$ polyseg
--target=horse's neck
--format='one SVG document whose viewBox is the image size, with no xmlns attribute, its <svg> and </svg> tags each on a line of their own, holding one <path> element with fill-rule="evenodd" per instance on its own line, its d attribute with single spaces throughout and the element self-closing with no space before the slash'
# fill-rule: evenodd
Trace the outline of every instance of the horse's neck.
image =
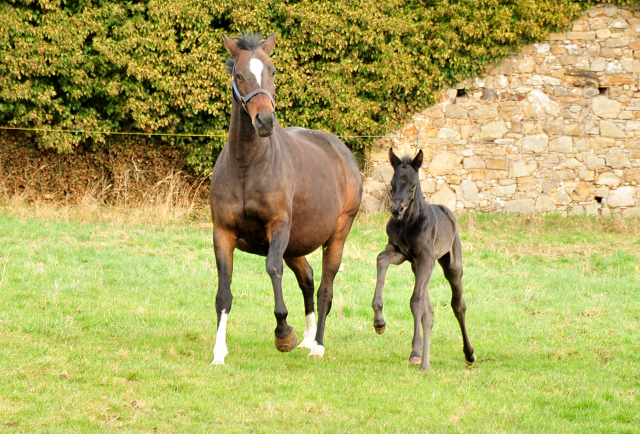
<svg viewBox="0 0 640 434">
<path fill-rule="evenodd" d="M 258 136 L 252 123 L 250 116 L 245 112 L 241 106 L 234 101 L 231 115 L 228 140 L 227 145 L 239 167 L 248 167 L 256 156 L 263 154 L 267 148 L 269 139 Z"/>
</svg>

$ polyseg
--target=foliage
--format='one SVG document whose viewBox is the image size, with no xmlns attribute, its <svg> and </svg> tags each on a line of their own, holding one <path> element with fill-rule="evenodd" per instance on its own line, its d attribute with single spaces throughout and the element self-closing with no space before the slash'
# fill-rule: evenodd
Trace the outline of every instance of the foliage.
<svg viewBox="0 0 640 434">
<path fill-rule="evenodd" d="M 278 79 L 278 113 L 281 124 L 325 129 L 340 135 L 381 135 L 397 127 L 412 113 L 434 103 L 434 91 L 481 72 L 488 63 L 503 58 L 526 43 L 544 38 L 547 32 L 565 27 L 593 2 L 572 0 L 391 0 L 383 2 L 375 0 L 346 1 L 158 0 L 123 2 L 104 0 L 12 0 L 0 3 L 0 123 L 11 126 L 36 128 L 39 146 L 69 153 L 81 142 L 105 143 L 105 134 L 98 131 L 226 135 L 231 101 L 230 85 L 222 62 L 227 56 L 220 37 L 222 31 L 232 36 L 246 30 L 277 33 L 278 40 L 274 60 L 280 72 Z M 215 151 L 223 145 L 224 137 L 168 138 L 187 152 L 187 163 L 199 174 L 212 168 Z M 371 140 L 353 139 L 347 141 L 353 150 L 370 144 Z M 79 134 L 57 130 L 82 130 Z M 617 4 L 628 4 L 629 0 L 616 0 Z"/>
</svg>

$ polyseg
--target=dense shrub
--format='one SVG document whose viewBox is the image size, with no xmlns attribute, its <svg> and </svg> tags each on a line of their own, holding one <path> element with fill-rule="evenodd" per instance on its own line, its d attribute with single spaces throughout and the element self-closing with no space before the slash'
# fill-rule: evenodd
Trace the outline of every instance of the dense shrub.
<svg viewBox="0 0 640 434">
<path fill-rule="evenodd" d="M 278 40 L 273 59 L 278 69 L 278 113 L 281 124 L 325 129 L 341 135 L 377 135 L 393 130 L 412 113 L 434 102 L 433 91 L 480 73 L 487 63 L 498 60 L 528 42 L 544 38 L 548 32 L 568 26 L 591 2 L 572 0 L 387 0 L 331 1 L 179 0 L 114 1 L 104 0 L 11 0 L 0 3 L 0 125 L 39 128 L 34 134 L 40 146 L 70 153 L 79 142 L 108 143 L 99 131 L 214 134 L 225 136 L 230 111 L 231 93 L 223 62 L 227 55 L 220 39 L 222 31 L 232 36 L 244 31 L 276 32 Z M 165 138 L 187 152 L 187 164 L 197 173 L 211 169 L 215 153 L 224 143 L 224 137 Z M 353 149 L 368 145 L 372 140 L 346 140 Z M 82 133 L 57 132 L 80 129 Z M 609 0 L 621 4 L 629 4 L 624 0 Z"/>
</svg>

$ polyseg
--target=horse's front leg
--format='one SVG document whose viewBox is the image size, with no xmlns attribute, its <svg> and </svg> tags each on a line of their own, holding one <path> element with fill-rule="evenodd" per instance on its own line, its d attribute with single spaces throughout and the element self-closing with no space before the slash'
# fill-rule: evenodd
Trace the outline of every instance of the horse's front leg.
<svg viewBox="0 0 640 434">
<path fill-rule="evenodd" d="M 390 264 L 398 265 L 404 262 L 406 259 L 402 253 L 398 252 L 394 245 L 388 243 L 385 250 L 378 255 L 377 260 L 377 279 L 375 293 L 372 302 L 372 307 L 374 311 L 374 326 L 376 333 L 383 334 L 386 328 L 386 323 L 382 315 L 383 303 L 383 289 L 387 270 Z"/>
<path fill-rule="evenodd" d="M 292 327 L 287 324 L 286 320 L 288 313 L 282 294 L 283 256 L 288 245 L 290 232 L 290 227 L 287 220 L 279 220 L 268 225 L 267 235 L 270 242 L 269 249 L 266 261 L 266 269 L 271 279 L 273 287 L 275 303 L 274 313 L 276 318 L 277 324 L 275 331 L 275 345 L 278 350 L 284 352 L 291 351 L 295 346 L 297 342 L 297 337 Z"/>
<path fill-rule="evenodd" d="M 224 359 L 228 353 L 226 342 L 226 328 L 227 320 L 232 304 L 231 284 L 233 268 L 233 252 L 236 246 L 237 238 L 232 232 L 226 231 L 217 226 L 214 226 L 213 235 L 214 248 L 218 277 L 218 289 L 216 297 L 217 327 L 216 341 L 213 352 L 214 358 L 211 364 L 215 365 L 220 364 L 224 364 Z"/>
<path fill-rule="evenodd" d="M 429 358 L 430 339 L 433 322 L 433 315 L 434 311 L 429 298 L 428 291 L 428 286 L 435 263 L 433 255 L 427 253 L 419 256 L 415 260 L 412 267 L 415 275 L 415 287 L 410 301 L 410 305 L 414 320 L 414 333 L 412 343 L 412 351 L 410 355 L 410 364 L 415 365 L 420 364 L 420 370 L 426 370 L 430 369 Z M 421 328 L 424 334 L 424 342 L 421 338 Z M 422 357 L 419 356 L 422 349 Z"/>
</svg>

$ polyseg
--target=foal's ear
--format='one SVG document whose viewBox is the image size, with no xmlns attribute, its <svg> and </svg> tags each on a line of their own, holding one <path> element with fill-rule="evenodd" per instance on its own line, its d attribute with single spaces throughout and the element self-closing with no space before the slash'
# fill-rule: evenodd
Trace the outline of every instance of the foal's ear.
<svg viewBox="0 0 640 434">
<path fill-rule="evenodd" d="M 418 154 L 417 154 L 413 160 L 412 159 L 411 166 L 417 171 L 418 171 L 422 165 L 423 161 L 423 154 L 422 150 L 419 150 Z"/>
<path fill-rule="evenodd" d="M 389 151 L 389 160 L 393 168 L 395 169 L 395 167 L 401 163 L 401 161 L 394 153 L 392 148 L 390 148 Z"/>
<path fill-rule="evenodd" d="M 275 33 L 271 33 L 267 39 L 262 43 L 262 47 L 268 56 L 270 55 L 275 45 Z"/>
<path fill-rule="evenodd" d="M 231 55 L 235 58 L 238 53 L 239 49 L 237 42 L 232 39 L 228 38 L 224 33 L 222 35 L 224 43 L 227 49 Z"/>
</svg>

